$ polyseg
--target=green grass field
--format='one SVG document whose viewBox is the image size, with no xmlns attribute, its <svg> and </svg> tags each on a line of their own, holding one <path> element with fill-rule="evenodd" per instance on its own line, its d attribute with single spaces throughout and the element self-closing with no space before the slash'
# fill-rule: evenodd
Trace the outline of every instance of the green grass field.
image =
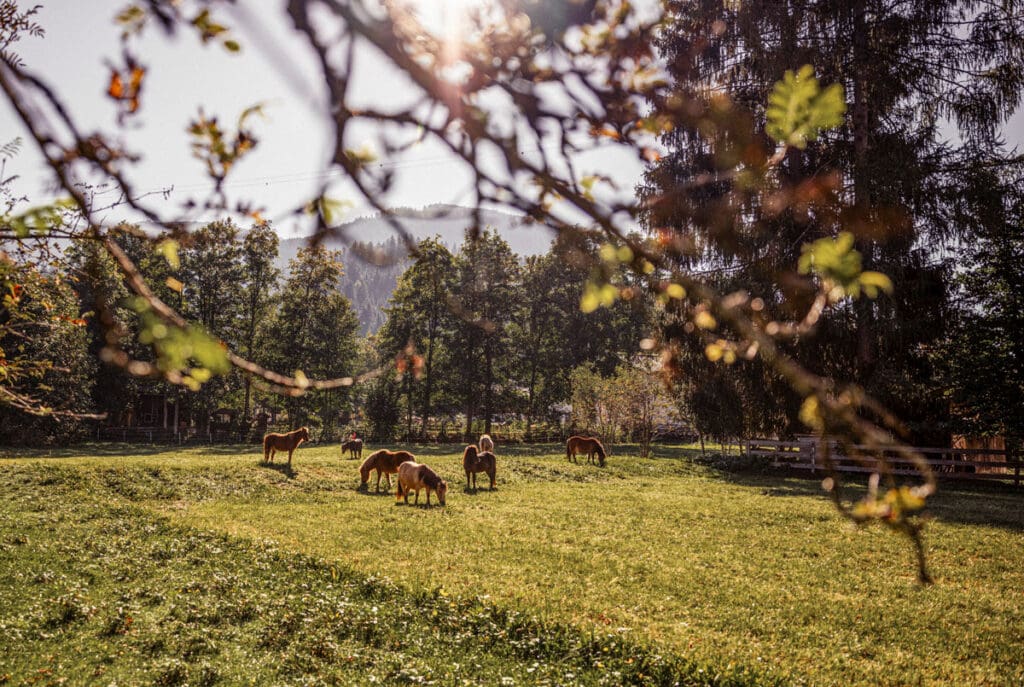
<svg viewBox="0 0 1024 687">
<path fill-rule="evenodd" d="M 1024 494 L 1007 490 L 946 488 L 933 499 L 927 542 L 935 586 L 918 587 L 909 544 L 880 529 L 854 529 L 841 520 L 814 481 L 770 475 L 726 474 L 695 465 L 687 449 L 659 449 L 659 457 L 642 461 L 627 446 L 614 449 L 606 469 L 568 464 L 558 447 L 499 447 L 498 490 L 466 493 L 459 456 L 450 448 L 411 448 L 450 481 L 447 508 L 397 505 L 393 496 L 358 491 L 357 461 L 340 459 L 337 447 L 302 447 L 296 453 L 293 472 L 261 465 L 256 447 L 153 448 L 95 445 L 55 452 L 9 452 L 0 465 L 0 638 L 0 684 L 551 684 L 1023 684 L 1024 668 Z"/>
</svg>

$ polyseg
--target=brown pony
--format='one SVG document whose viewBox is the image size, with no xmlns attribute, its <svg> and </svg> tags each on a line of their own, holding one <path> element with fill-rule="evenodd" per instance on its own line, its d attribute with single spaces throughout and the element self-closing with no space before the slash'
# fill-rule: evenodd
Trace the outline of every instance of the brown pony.
<svg viewBox="0 0 1024 687">
<path fill-rule="evenodd" d="M 411 491 L 415 491 L 416 496 L 415 501 L 417 505 L 420 490 L 426 488 L 427 505 L 430 506 L 430 496 L 432 491 L 436 492 L 441 506 L 445 506 L 445 501 L 447 485 L 433 470 L 426 465 L 417 463 L 413 461 L 402 462 L 398 469 L 398 484 L 396 494 L 396 500 L 404 499 L 405 503 L 408 504 L 408 496 Z"/>
<path fill-rule="evenodd" d="M 586 453 L 588 457 L 588 462 L 593 464 L 595 455 L 597 456 L 600 466 L 605 466 L 606 452 L 599 440 L 591 437 L 572 436 L 567 441 L 567 459 L 576 462 L 576 454 Z"/>
<path fill-rule="evenodd" d="M 487 434 L 482 434 L 479 440 L 479 450 L 482 452 L 494 452 L 494 443 L 491 437 Z"/>
<path fill-rule="evenodd" d="M 265 435 L 263 440 L 264 456 L 264 462 L 272 463 L 276 450 L 288 451 L 288 465 L 291 465 L 293 452 L 301 442 L 309 440 L 309 435 L 308 428 L 302 427 L 287 433 L 269 433 Z"/>
<path fill-rule="evenodd" d="M 393 452 L 384 448 L 369 455 L 367 459 L 363 461 L 359 468 L 361 479 L 360 489 L 367 488 L 371 469 L 377 471 L 376 491 L 379 492 L 381 475 L 385 476 L 389 491 L 391 486 L 390 474 L 396 474 L 401 463 L 409 461 L 415 461 L 415 456 L 407 451 L 401 451 Z"/>
<path fill-rule="evenodd" d="M 361 454 L 363 446 L 363 442 L 362 439 L 357 438 L 344 441 L 341 446 L 341 453 L 343 458 L 346 451 L 350 451 L 350 457 L 353 459 L 361 458 Z"/>
<path fill-rule="evenodd" d="M 472 487 L 474 491 L 477 489 L 476 480 L 476 474 L 480 472 L 485 472 L 488 476 L 490 480 L 490 489 L 495 490 L 496 474 L 496 457 L 492 452 L 488 451 L 478 452 L 477 447 L 473 445 L 470 445 L 465 448 L 463 456 L 463 466 L 466 474 L 467 486 L 467 490 L 470 486 L 470 481 L 472 477 Z"/>
</svg>

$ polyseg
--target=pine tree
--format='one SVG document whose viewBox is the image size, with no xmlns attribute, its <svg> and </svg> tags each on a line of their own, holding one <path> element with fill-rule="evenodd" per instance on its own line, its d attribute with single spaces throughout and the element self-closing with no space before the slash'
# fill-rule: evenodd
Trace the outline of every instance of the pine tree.
<svg viewBox="0 0 1024 687">
<path fill-rule="evenodd" d="M 1012 4 L 948 0 L 878 0 L 732 3 L 720 1 L 672 2 L 673 28 L 663 33 L 660 46 L 681 92 L 693 95 L 725 94 L 750 115 L 757 133 L 764 130 L 769 90 L 788 71 L 810 63 L 824 83 L 840 83 L 845 89 L 848 113 L 844 127 L 803 148 L 791 148 L 778 168 L 778 191 L 764 204 L 716 176 L 752 150 L 771 148 L 761 133 L 743 139 L 735 129 L 711 128 L 712 118 L 693 108 L 664 139 L 671 151 L 649 175 L 642 191 L 649 202 L 647 227 L 673 233 L 683 265 L 710 272 L 721 290 L 745 289 L 766 299 L 767 313 L 784 318 L 798 313 L 783 306 L 806 301 L 810 293 L 795 269 L 802 245 L 844 229 L 853 232 L 866 269 L 885 272 L 896 286 L 893 298 L 862 299 L 834 310 L 819 324 L 816 338 L 797 341 L 789 350 L 813 371 L 859 382 L 925 436 L 925 429 L 945 412 L 926 380 L 933 374 L 923 350 L 941 336 L 948 319 L 949 262 L 945 259 L 957 238 L 969 237 L 983 225 L 985 215 L 964 213 L 956 206 L 965 184 L 987 167 L 1007 163 L 997 134 L 999 127 L 1019 104 L 1024 80 L 1024 34 Z M 747 376 L 747 388 L 763 387 L 763 371 L 748 367 L 732 376 Z M 711 109 L 726 107 L 718 96 L 709 99 Z M 675 102 L 656 103 L 668 113 Z M 822 170 L 837 172 L 823 183 Z M 945 141 L 949 125 L 957 134 Z"/>
</svg>

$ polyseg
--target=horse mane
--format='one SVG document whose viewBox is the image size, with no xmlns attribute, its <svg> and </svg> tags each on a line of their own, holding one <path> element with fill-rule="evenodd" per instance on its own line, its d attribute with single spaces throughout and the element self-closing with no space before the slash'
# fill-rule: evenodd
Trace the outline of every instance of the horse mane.
<svg viewBox="0 0 1024 687">
<path fill-rule="evenodd" d="M 421 465 L 421 479 L 426 486 L 436 491 L 439 486 L 444 482 L 432 469 L 425 465 Z"/>
<path fill-rule="evenodd" d="M 370 470 L 372 470 L 380 454 L 385 452 L 387 449 L 381 449 L 370 454 L 362 463 L 359 468 L 360 473 L 363 477 L 365 482 L 368 477 Z"/>
<path fill-rule="evenodd" d="M 604 448 L 600 441 L 596 437 L 593 441 L 595 450 L 602 458 L 606 458 L 606 453 Z"/>
</svg>

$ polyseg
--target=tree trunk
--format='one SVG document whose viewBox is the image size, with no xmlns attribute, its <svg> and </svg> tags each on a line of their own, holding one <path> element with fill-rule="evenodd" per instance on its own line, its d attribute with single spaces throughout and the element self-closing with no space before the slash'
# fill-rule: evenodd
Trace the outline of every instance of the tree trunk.
<svg viewBox="0 0 1024 687">
<path fill-rule="evenodd" d="M 250 420 L 250 410 L 251 388 L 251 380 L 247 374 L 244 378 L 244 395 L 243 418 L 244 424 L 248 427 Z"/>
<path fill-rule="evenodd" d="M 435 327 L 433 322 L 428 331 L 426 358 L 424 364 L 424 388 L 422 414 L 422 421 L 421 436 L 425 441 L 427 434 L 427 429 L 431 410 L 430 406 L 432 390 L 432 360 L 434 348 L 434 333 Z"/>
<path fill-rule="evenodd" d="M 410 441 L 412 437 L 412 412 L 413 408 L 412 387 L 411 375 L 408 371 L 405 373 L 406 387 L 407 409 L 407 422 L 406 441 Z"/>
<path fill-rule="evenodd" d="M 870 61 L 865 1 L 858 0 L 851 5 L 853 96 L 851 122 L 853 130 L 853 178 L 854 206 L 862 221 L 867 221 L 872 206 L 869 163 L 870 149 Z M 857 325 L 856 374 L 859 382 L 864 383 L 870 374 L 876 358 L 874 335 L 874 305 L 868 298 L 860 298 L 855 305 Z M 870 239 L 858 237 L 856 247 L 863 259 L 862 265 L 865 270 L 875 269 L 874 247 Z"/>
<path fill-rule="evenodd" d="M 526 425 L 525 440 L 529 442 L 532 438 L 532 428 L 534 413 L 536 374 L 536 365 L 531 366 L 530 380 L 528 386 L 528 402 L 526 418 Z"/>
<path fill-rule="evenodd" d="M 485 428 L 484 433 L 491 434 L 491 425 L 493 410 L 493 355 L 490 346 L 485 346 L 485 369 L 486 373 L 485 382 L 484 411 Z"/>
</svg>

